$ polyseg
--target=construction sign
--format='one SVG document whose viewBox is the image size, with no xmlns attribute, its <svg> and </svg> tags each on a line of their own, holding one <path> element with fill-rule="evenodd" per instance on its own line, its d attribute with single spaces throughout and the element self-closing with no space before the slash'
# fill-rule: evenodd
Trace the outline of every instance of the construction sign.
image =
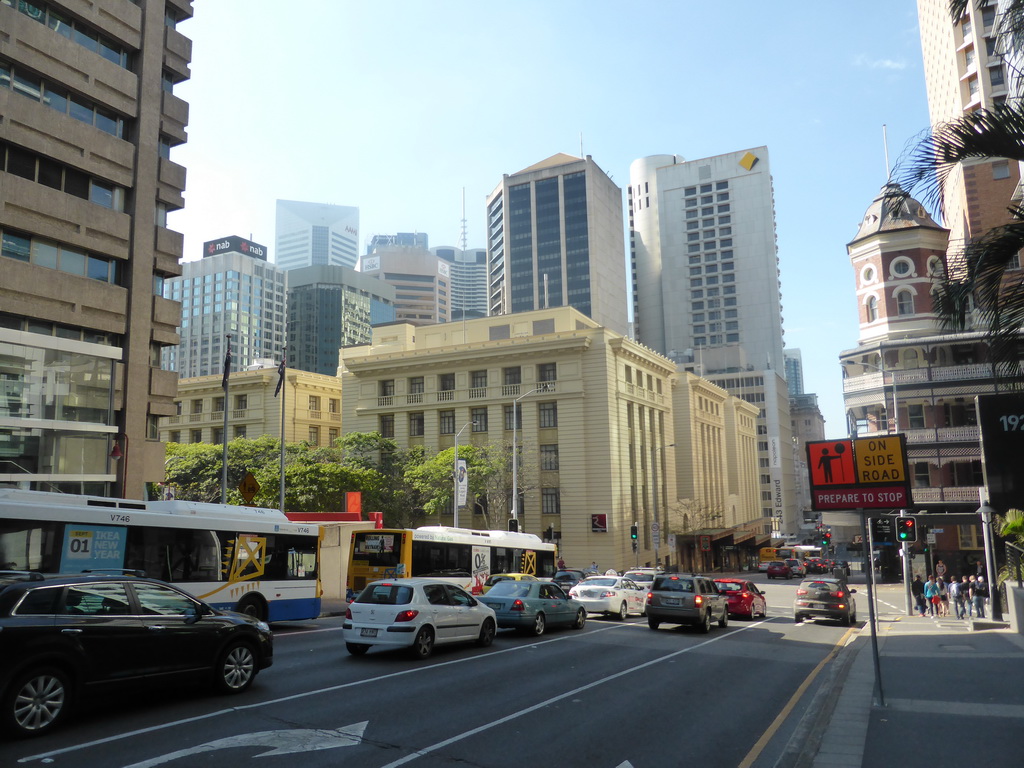
<svg viewBox="0 0 1024 768">
<path fill-rule="evenodd" d="M 912 505 L 906 456 L 905 436 L 900 434 L 863 438 L 808 442 L 806 446 L 813 511 L 825 511 L 861 509 L 902 509 Z"/>
</svg>

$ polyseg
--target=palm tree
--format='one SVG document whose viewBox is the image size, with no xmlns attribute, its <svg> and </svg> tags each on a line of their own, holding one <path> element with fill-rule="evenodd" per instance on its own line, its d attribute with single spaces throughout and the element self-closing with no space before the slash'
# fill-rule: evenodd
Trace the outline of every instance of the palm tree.
<svg viewBox="0 0 1024 768">
<path fill-rule="evenodd" d="M 1024 247 L 1024 206 L 1011 201 L 1007 206 L 1008 222 L 963 245 L 960 251 L 948 255 L 946 274 L 940 278 L 936 293 L 936 309 L 943 327 L 950 331 L 964 331 L 976 323 L 987 331 L 991 360 L 1001 379 L 1021 379 L 1024 372 L 1021 365 L 1022 338 L 1021 329 L 1024 324 L 1024 285 L 1019 280 L 1009 281 L 1006 276 L 1007 269 L 1016 265 L 1016 257 Z M 912 194 L 924 204 L 943 211 L 943 191 L 951 173 L 963 161 L 1000 158 L 1024 163 L 1024 104 L 1013 98 L 990 109 L 981 109 L 932 128 L 899 164 L 890 205 L 900 205 Z M 1024 0 L 1013 0 L 1007 4 L 1000 19 L 999 45 L 1004 52 L 1024 54 Z M 970 0 L 949 0 L 952 19 L 959 19 L 968 7 Z M 980 7 L 986 0 L 976 0 Z"/>
</svg>

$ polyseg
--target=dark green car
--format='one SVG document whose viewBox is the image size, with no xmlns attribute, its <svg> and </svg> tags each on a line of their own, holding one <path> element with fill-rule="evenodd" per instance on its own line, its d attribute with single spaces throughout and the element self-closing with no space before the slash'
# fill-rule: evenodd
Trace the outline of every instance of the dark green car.
<svg viewBox="0 0 1024 768">
<path fill-rule="evenodd" d="M 585 625 L 587 612 L 583 604 L 568 597 L 558 585 L 549 581 L 504 581 L 495 585 L 485 594 L 478 597 L 479 601 L 494 610 L 499 628 L 513 628 L 538 636 L 543 635 L 548 626 L 567 625 L 575 629 L 581 629 Z"/>
</svg>

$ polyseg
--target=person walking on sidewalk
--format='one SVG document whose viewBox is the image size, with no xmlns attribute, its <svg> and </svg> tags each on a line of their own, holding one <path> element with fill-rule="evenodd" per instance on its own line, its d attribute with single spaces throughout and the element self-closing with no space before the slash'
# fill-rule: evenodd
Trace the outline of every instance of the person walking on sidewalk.
<svg viewBox="0 0 1024 768">
<path fill-rule="evenodd" d="M 941 599 L 934 575 L 929 575 L 928 581 L 924 584 L 924 594 L 928 607 L 929 615 L 934 617 L 938 616 Z"/>
<path fill-rule="evenodd" d="M 954 607 L 957 619 L 964 619 L 963 610 L 963 604 L 960 592 L 960 580 L 955 576 L 953 576 L 947 589 L 948 596 L 950 601 Z"/>
<path fill-rule="evenodd" d="M 975 575 L 970 575 L 965 594 L 965 605 L 967 612 L 967 617 L 972 618 L 974 614 L 974 590 L 976 583 L 976 579 Z"/>
<path fill-rule="evenodd" d="M 948 616 L 949 598 L 946 584 L 943 577 L 939 576 L 936 580 L 940 600 L 938 604 L 939 614 L 940 617 Z"/>
<path fill-rule="evenodd" d="M 982 619 L 986 618 L 985 609 L 985 602 L 989 594 L 988 586 L 983 576 L 979 575 L 976 580 L 973 592 L 973 599 L 976 616 L 976 618 Z"/>
<path fill-rule="evenodd" d="M 920 574 L 917 574 L 911 584 L 911 592 L 915 602 L 916 608 L 921 617 L 925 617 L 926 603 L 924 595 L 924 583 L 922 582 Z"/>
</svg>

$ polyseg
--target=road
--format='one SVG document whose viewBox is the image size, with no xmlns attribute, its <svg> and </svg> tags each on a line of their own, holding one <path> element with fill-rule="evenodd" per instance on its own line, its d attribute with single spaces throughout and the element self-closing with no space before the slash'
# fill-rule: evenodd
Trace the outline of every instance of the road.
<svg viewBox="0 0 1024 768">
<path fill-rule="evenodd" d="M 849 634 L 846 627 L 829 623 L 794 624 L 790 614 L 797 581 L 767 583 L 769 617 L 758 621 L 735 620 L 707 635 L 665 624 L 655 633 L 637 616 L 622 622 L 591 617 L 583 631 L 557 630 L 536 639 L 501 630 L 492 647 L 439 647 L 427 662 L 417 662 L 398 652 L 372 652 L 357 659 L 344 651 L 338 616 L 301 624 L 275 626 L 275 662 L 245 695 L 223 698 L 198 692 L 157 690 L 144 699 L 97 701 L 54 734 L 41 739 L 0 743 L 0 764 L 119 768 L 237 766 L 256 758 L 258 768 L 336 766 L 378 768 L 463 765 L 496 768 L 536 765 L 636 768 L 688 764 L 761 767 L 773 765 L 792 737 L 818 685 L 826 678 L 832 651 Z M 858 615 L 867 616 L 866 596 L 859 595 Z"/>
</svg>

